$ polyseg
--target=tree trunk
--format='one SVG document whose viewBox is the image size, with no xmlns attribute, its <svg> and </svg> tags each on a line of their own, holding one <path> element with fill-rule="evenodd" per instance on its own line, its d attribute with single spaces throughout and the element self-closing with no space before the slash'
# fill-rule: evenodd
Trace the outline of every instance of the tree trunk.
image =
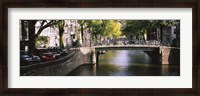
<svg viewBox="0 0 200 96">
<path fill-rule="evenodd" d="M 28 20 L 28 27 L 29 37 L 28 50 L 30 53 L 34 53 L 35 47 L 35 45 L 36 39 L 34 35 L 35 35 L 35 25 L 37 21 L 38 20 Z"/>
<path fill-rule="evenodd" d="M 160 31 L 160 42 L 162 45 L 163 41 L 163 26 L 161 26 Z"/>
<path fill-rule="evenodd" d="M 81 33 L 82 45 L 84 44 L 83 31 L 83 25 L 81 25 Z"/>
<path fill-rule="evenodd" d="M 95 36 L 95 47 L 97 44 L 97 34 L 93 35 Z"/>
<path fill-rule="evenodd" d="M 25 50 L 25 41 L 26 33 L 27 33 L 25 29 L 24 22 L 24 20 L 21 20 L 21 31 L 22 39 L 20 43 L 20 50 Z"/>
<path fill-rule="evenodd" d="M 63 36 L 64 30 L 63 28 L 59 28 L 59 38 L 60 36 L 59 40 L 60 38 L 59 42 L 60 44 L 59 43 L 60 47 L 60 48 L 64 48 L 62 36 Z"/>
<path fill-rule="evenodd" d="M 89 41 L 89 45 L 91 48 L 92 44 L 91 46 L 92 41 L 91 38 L 92 40 L 91 28 L 89 26 L 89 32 L 90 36 Z"/>
</svg>

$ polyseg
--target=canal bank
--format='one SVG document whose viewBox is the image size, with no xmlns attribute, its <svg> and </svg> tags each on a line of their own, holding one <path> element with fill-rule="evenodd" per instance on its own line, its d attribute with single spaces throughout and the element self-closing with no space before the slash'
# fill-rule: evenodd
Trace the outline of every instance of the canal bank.
<svg viewBox="0 0 200 96">
<path fill-rule="evenodd" d="M 66 56 L 62 58 L 52 61 L 48 62 L 44 62 L 32 65 L 22 66 L 20 68 L 20 76 L 66 76 L 64 75 L 68 74 L 79 66 L 85 64 L 92 64 L 92 53 L 91 48 L 77 48 L 70 50 L 70 53 Z"/>
</svg>

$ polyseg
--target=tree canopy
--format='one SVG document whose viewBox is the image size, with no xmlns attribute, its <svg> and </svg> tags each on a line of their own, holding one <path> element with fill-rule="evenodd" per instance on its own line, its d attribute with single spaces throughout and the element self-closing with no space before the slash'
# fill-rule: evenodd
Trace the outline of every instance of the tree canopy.
<svg viewBox="0 0 200 96">
<path fill-rule="evenodd" d="M 116 20 L 80 20 L 78 21 L 80 25 L 86 25 L 88 29 L 89 27 L 91 32 L 93 35 L 99 35 L 111 37 L 112 36 L 120 36 L 121 34 L 121 24 Z"/>
<path fill-rule="evenodd" d="M 143 36 L 145 32 L 150 31 L 154 29 L 159 28 L 161 29 L 161 35 L 162 33 L 162 29 L 165 27 L 174 26 L 179 23 L 176 23 L 181 21 L 171 20 L 124 20 L 123 23 L 122 27 L 122 31 L 124 35 L 128 36 L 132 35 L 133 36 L 139 37 Z"/>
<path fill-rule="evenodd" d="M 117 20 L 78 20 L 79 25 L 80 23 L 81 28 L 81 32 L 83 35 L 83 26 L 87 26 L 85 27 L 90 29 L 88 30 L 91 32 L 92 36 L 94 36 L 97 41 L 97 36 L 110 37 L 117 37 L 121 35 L 121 25 L 119 21 Z"/>
</svg>

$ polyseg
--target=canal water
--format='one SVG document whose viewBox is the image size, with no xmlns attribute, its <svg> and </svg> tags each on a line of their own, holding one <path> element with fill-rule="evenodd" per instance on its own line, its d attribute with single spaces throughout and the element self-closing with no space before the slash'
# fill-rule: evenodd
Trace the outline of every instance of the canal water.
<svg viewBox="0 0 200 96">
<path fill-rule="evenodd" d="M 152 57 L 151 57 L 144 52 L 143 51 L 135 50 L 111 50 L 105 52 L 107 53 L 99 55 L 99 59 L 98 64 L 94 65 L 89 64 L 87 65 L 83 65 L 79 67 L 69 74 L 67 75 L 70 76 L 180 76 L 180 64 L 172 65 L 173 64 L 165 65 L 159 64 L 155 62 L 153 62 Z"/>
</svg>

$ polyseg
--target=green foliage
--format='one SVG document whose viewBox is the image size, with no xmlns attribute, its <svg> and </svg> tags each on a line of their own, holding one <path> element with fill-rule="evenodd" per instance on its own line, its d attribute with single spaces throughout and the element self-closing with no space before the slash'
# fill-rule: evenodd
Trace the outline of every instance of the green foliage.
<svg viewBox="0 0 200 96">
<path fill-rule="evenodd" d="M 111 37 L 115 36 L 113 37 L 119 37 L 121 34 L 121 25 L 118 21 L 114 20 L 108 20 L 106 24 L 104 32 L 105 32 L 105 36 Z"/>
<path fill-rule="evenodd" d="M 154 29 L 158 28 L 162 28 L 170 26 L 174 26 L 176 23 L 176 21 L 174 20 L 127 20 L 123 21 L 122 31 L 124 35 L 129 36 L 135 36 L 139 38 L 139 37 L 143 37 L 145 33 Z"/>
<path fill-rule="evenodd" d="M 84 25 L 87 27 L 85 28 L 90 28 L 91 33 L 94 35 L 99 35 L 111 37 L 112 36 L 120 36 L 121 34 L 121 29 L 120 31 L 121 27 L 121 24 L 116 20 L 78 20 L 78 22 L 80 25 Z"/>
<path fill-rule="evenodd" d="M 74 41 L 76 42 L 72 42 L 72 46 L 75 47 L 80 47 L 80 43 L 79 40 Z"/>
<path fill-rule="evenodd" d="M 36 43 L 35 43 L 37 47 L 40 47 L 41 44 L 47 44 L 48 42 L 48 36 L 38 36 L 36 39 Z"/>
<path fill-rule="evenodd" d="M 149 20 L 126 20 L 128 21 L 124 21 L 124 26 L 123 24 L 122 30 L 123 34 L 129 36 L 130 35 L 138 37 L 136 38 L 143 37 L 146 31 L 146 30 L 150 29 L 151 24 Z"/>
<path fill-rule="evenodd" d="M 121 34 L 120 27 L 121 29 L 121 24 L 116 20 L 85 20 L 85 24 L 86 24 L 88 29 L 89 27 L 93 35 L 99 35 L 111 37 L 112 36 L 120 36 Z"/>
<path fill-rule="evenodd" d="M 92 37 L 93 35 L 96 43 L 98 39 L 97 36 L 110 37 L 117 37 L 121 35 L 121 25 L 119 21 L 117 20 L 78 20 L 79 25 L 80 23 L 81 28 L 81 32 L 83 35 L 83 28 L 81 27 L 85 26 L 85 28 L 89 28 L 90 33 L 91 31 Z"/>
<path fill-rule="evenodd" d="M 152 20 L 150 21 L 152 25 L 152 27 L 158 27 L 156 28 L 165 27 L 172 26 L 176 25 L 176 20 Z"/>
<path fill-rule="evenodd" d="M 36 39 L 36 41 L 43 41 L 45 43 L 49 42 L 48 41 L 48 36 L 38 36 Z"/>
</svg>

